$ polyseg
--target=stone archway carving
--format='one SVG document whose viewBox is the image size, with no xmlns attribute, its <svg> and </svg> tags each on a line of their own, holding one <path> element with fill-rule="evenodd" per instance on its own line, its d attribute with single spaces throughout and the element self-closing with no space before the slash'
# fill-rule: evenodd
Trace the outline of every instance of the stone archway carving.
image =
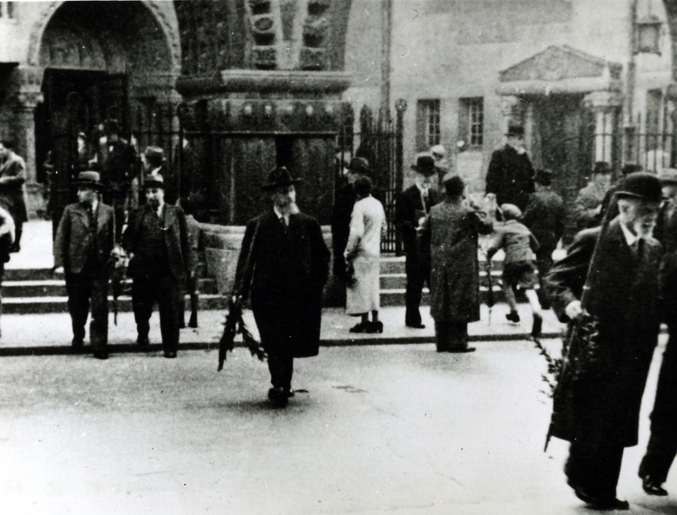
<svg viewBox="0 0 677 515">
<path fill-rule="evenodd" d="M 169 20 L 164 10 L 159 7 L 158 3 L 151 0 L 137 0 L 149 10 L 154 19 L 158 24 L 162 31 L 171 61 L 170 69 L 174 72 L 180 72 L 181 66 L 181 50 L 180 39 L 177 26 Z M 66 1 L 59 1 L 46 3 L 32 29 L 29 41 L 27 59 L 28 66 L 39 66 L 41 41 L 45 30 L 52 17 Z"/>
</svg>

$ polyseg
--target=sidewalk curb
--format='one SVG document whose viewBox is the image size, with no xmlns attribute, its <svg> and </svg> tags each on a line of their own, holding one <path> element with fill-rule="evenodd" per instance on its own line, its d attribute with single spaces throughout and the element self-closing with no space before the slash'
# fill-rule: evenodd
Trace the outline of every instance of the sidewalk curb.
<svg viewBox="0 0 677 515">
<path fill-rule="evenodd" d="M 400 337 L 387 337 L 332 339 L 320 340 L 320 347 L 371 346 L 382 345 L 427 344 L 435 343 L 435 336 Z M 91 353 L 91 347 L 86 345 L 84 351 L 76 353 L 72 352 L 70 345 L 44 345 L 31 347 L 10 347 L 0 348 L 0 357 L 63 355 L 87 355 Z M 493 334 L 482 334 L 469 336 L 469 342 L 522 341 L 528 341 L 531 336 L 527 333 L 495 333 Z M 128 344 L 109 344 L 107 348 L 108 354 L 135 353 L 150 353 L 161 352 L 163 349 L 161 344 L 150 344 L 142 349 L 135 343 Z M 211 342 L 197 342 L 179 344 L 179 351 L 194 350 L 218 350 L 218 341 Z M 561 332 L 545 332 L 542 336 L 543 340 L 561 338 Z"/>
</svg>

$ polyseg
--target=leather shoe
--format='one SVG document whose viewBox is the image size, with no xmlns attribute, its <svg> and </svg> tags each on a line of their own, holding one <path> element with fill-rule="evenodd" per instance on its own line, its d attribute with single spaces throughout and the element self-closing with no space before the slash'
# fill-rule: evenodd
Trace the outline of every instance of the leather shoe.
<svg viewBox="0 0 677 515">
<path fill-rule="evenodd" d="M 447 349 L 447 352 L 454 353 L 467 353 L 476 351 L 476 347 L 467 347 L 453 348 L 454 347 Z"/>
<path fill-rule="evenodd" d="M 621 500 L 615 497 L 601 497 L 593 495 L 579 487 L 574 489 L 576 496 L 581 500 L 586 503 L 589 509 L 602 511 L 613 510 L 617 510 L 622 511 L 629 510 L 629 504 L 626 500 Z"/>
<path fill-rule="evenodd" d="M 146 337 L 139 336 L 137 339 L 137 344 L 141 347 L 147 347 L 149 344 L 149 339 L 146 335 Z"/>
<path fill-rule="evenodd" d="M 668 492 L 661 486 L 661 482 L 658 481 L 648 474 L 647 476 L 643 477 L 642 484 L 644 490 L 647 494 L 657 496 L 667 496 Z"/>
<path fill-rule="evenodd" d="M 268 398 L 272 404 L 276 407 L 280 407 L 282 408 L 288 406 L 288 398 L 287 394 L 283 388 L 279 387 L 271 387 L 268 392 Z"/>
<path fill-rule="evenodd" d="M 84 343 L 83 340 L 74 338 L 72 341 L 71 351 L 74 353 L 79 353 L 83 352 L 84 347 Z"/>
<path fill-rule="evenodd" d="M 177 358 L 177 352 L 175 351 L 165 351 L 164 353 L 164 357 L 167 358 L 174 359 L 172 358 Z"/>
<path fill-rule="evenodd" d="M 108 359 L 109 355 L 108 354 L 105 350 L 96 350 L 92 352 L 95 358 L 100 360 L 104 360 Z"/>
<path fill-rule="evenodd" d="M 424 329 L 426 326 L 424 324 L 420 323 L 418 324 L 406 324 L 407 327 L 411 328 L 420 329 Z"/>
</svg>

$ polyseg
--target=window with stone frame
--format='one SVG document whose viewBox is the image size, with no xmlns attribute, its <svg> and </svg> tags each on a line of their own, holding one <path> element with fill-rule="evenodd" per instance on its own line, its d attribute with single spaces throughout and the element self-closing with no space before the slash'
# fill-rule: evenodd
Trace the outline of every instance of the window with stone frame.
<svg viewBox="0 0 677 515">
<path fill-rule="evenodd" d="M 439 144 L 441 140 L 441 116 L 440 111 L 441 103 L 439 99 L 423 99 L 418 101 L 417 110 L 417 145 L 420 150 L 428 150 L 431 146 Z"/>
<path fill-rule="evenodd" d="M 10 1 L 0 1 L 0 19 L 14 19 L 14 2 Z"/>
<path fill-rule="evenodd" d="M 463 141 L 465 145 L 471 148 L 482 148 L 484 141 L 484 101 L 483 97 L 475 97 L 471 98 L 464 98 L 460 99 L 459 125 L 459 140 Z"/>
</svg>

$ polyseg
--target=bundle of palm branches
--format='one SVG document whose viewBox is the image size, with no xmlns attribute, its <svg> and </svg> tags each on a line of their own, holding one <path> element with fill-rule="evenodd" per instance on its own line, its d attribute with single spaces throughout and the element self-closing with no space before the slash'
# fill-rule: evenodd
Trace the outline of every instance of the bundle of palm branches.
<svg viewBox="0 0 677 515">
<path fill-rule="evenodd" d="M 252 355 L 263 361 L 267 356 L 265 351 L 261 344 L 256 340 L 246 326 L 243 315 L 242 299 L 238 296 L 234 296 L 229 303 L 229 307 L 224 326 L 224 330 L 219 342 L 219 354 L 218 371 L 222 371 L 228 350 L 232 352 L 235 346 L 235 338 L 237 334 L 242 334 L 242 344 L 238 345 L 246 347 Z"/>
</svg>

